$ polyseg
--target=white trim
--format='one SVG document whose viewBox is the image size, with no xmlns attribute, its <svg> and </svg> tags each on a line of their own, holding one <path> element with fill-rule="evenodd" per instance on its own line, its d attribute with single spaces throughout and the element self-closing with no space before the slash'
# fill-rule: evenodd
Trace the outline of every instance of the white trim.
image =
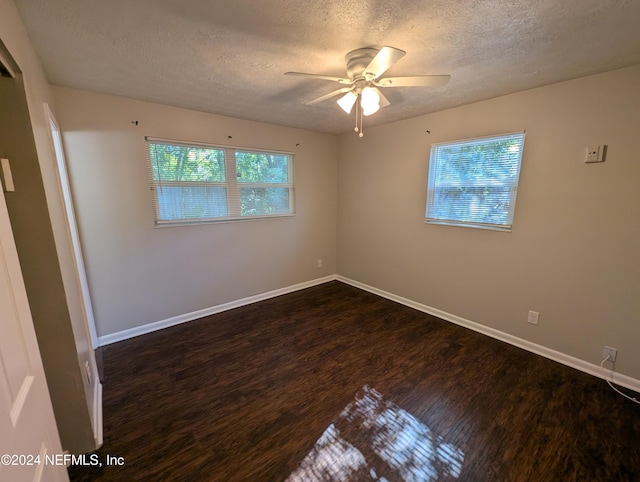
<svg viewBox="0 0 640 482">
<path fill-rule="evenodd" d="M 9 159 L 3 158 L 0 161 L 2 168 L 2 172 L 4 179 L 4 185 L 3 190 L 6 192 L 15 192 L 15 187 L 14 183 Z M 1 185 L 1 179 L 0 182 Z"/>
<path fill-rule="evenodd" d="M 446 312 L 388 292 L 342 276 L 338 275 L 334 279 L 418 310 L 472 330 L 515 346 L 602 379 L 608 379 L 618 385 L 640 392 L 640 380 L 608 370 L 603 370 L 600 366 L 551 349 L 514 336 Z"/>
<path fill-rule="evenodd" d="M 450 145 L 466 144 L 471 143 L 475 141 L 490 140 L 501 140 L 505 138 L 513 137 L 521 135 L 526 134 L 526 130 L 519 131 L 514 131 L 506 133 L 498 134 L 492 134 L 476 137 L 472 137 L 468 138 L 451 140 L 432 143 L 431 146 Z"/>
<path fill-rule="evenodd" d="M 335 280 L 342 282 L 439 318 L 544 357 L 596 377 L 609 380 L 621 386 L 640 392 L 640 380 L 608 370 L 603 370 L 600 366 L 531 342 L 452 314 L 385 291 L 345 277 L 340 275 L 331 275 L 324 277 L 256 295 L 152 323 L 110 334 L 98 338 L 100 346 L 111 344 L 172 326 L 264 300 Z"/>
<path fill-rule="evenodd" d="M 100 448 L 103 444 L 103 421 L 102 398 L 102 394 L 103 388 L 100 379 L 98 378 L 95 385 L 94 392 L 93 417 L 92 416 L 94 438 L 96 449 Z"/>
<path fill-rule="evenodd" d="M 222 312 L 268 299 L 335 280 L 336 275 L 330 275 L 325 277 L 312 280 L 252 296 L 181 315 L 110 334 L 98 337 L 99 346 L 103 346 L 121 341 L 169 327 L 179 324 Z"/>
<path fill-rule="evenodd" d="M 68 240 L 70 245 L 75 277 L 78 284 L 78 291 L 84 324 L 87 330 L 92 349 L 97 348 L 98 342 L 93 309 L 83 256 L 80 238 L 75 214 L 62 137 L 62 132 L 56 119 L 48 104 L 44 102 L 43 106 L 49 127 L 48 132 L 51 152 L 56 162 L 56 175 L 58 182 L 58 190 L 60 195 L 61 205 L 65 215 L 64 219 Z"/>
<path fill-rule="evenodd" d="M 19 417 L 23 413 L 23 409 L 26 402 L 32 386 L 35 379 L 35 375 L 29 375 L 24 377 L 24 379 L 20 389 L 19 389 L 18 393 L 13 401 L 13 405 L 10 411 L 10 415 L 12 426 L 15 430 Z"/>
<path fill-rule="evenodd" d="M 9 74 L 11 78 L 16 79 L 16 73 L 11 65 L 15 65 L 15 63 L 11 57 L 10 53 L 8 51 L 4 51 L 4 49 L 0 49 L 0 65 L 5 68 L 5 69 Z"/>
<path fill-rule="evenodd" d="M 169 145 L 177 145 L 189 147 L 193 146 L 198 147 L 209 148 L 230 149 L 254 152 L 259 153 L 278 154 L 295 155 L 295 152 L 262 148 L 238 146 L 226 144 L 214 144 L 206 142 L 180 140 L 154 137 L 150 136 L 145 136 L 145 141 L 155 143 Z"/>
</svg>

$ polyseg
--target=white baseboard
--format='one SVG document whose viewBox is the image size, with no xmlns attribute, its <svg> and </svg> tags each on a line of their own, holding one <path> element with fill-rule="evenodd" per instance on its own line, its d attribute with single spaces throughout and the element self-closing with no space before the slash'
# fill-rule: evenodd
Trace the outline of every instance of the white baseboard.
<svg viewBox="0 0 640 482">
<path fill-rule="evenodd" d="M 335 280 L 336 275 L 331 275 L 325 277 L 312 280 L 271 291 L 240 299 L 238 300 L 180 315 L 174 317 L 106 335 L 98 337 L 98 342 L 99 346 L 103 346 L 128 339 L 183 323 L 239 307 L 265 300 L 271 298 L 289 293 Z"/>
<path fill-rule="evenodd" d="M 301 283 L 185 314 L 107 335 L 98 337 L 99 347 L 156 331 L 165 328 L 264 300 L 335 280 L 337 280 L 450 322 L 515 346 L 602 379 L 608 379 L 612 382 L 640 393 L 640 380 L 608 370 L 603 370 L 600 366 L 531 342 L 472 321 L 394 294 L 339 275 L 332 275 Z M 100 406 L 100 432 L 102 427 L 102 415 Z M 102 443 L 102 434 L 100 433 L 100 443 Z"/>
<path fill-rule="evenodd" d="M 342 282 L 429 314 L 499 340 L 589 374 L 604 379 L 608 379 L 612 382 L 640 393 L 640 380 L 608 370 L 604 370 L 599 366 L 571 356 L 494 329 L 466 319 L 388 292 L 342 276 L 338 275 L 334 278 Z"/>
</svg>

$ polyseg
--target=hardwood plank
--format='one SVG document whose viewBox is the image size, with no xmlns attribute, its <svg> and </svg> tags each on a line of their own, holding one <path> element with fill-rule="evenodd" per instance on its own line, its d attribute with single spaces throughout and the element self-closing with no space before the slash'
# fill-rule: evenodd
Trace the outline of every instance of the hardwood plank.
<svg viewBox="0 0 640 482">
<path fill-rule="evenodd" d="M 464 455 L 459 477 L 438 473 L 439 480 L 486 481 L 609 481 L 640 480 L 640 408 L 614 393 L 604 381 L 509 345 L 336 281 L 257 303 L 104 347 L 104 445 L 96 454 L 124 457 L 125 466 L 70 468 L 72 481 L 150 480 L 251 481 L 283 481 L 293 473 L 332 422 L 365 457 L 370 468 L 392 480 L 398 475 L 370 447 L 371 435 L 340 422 L 339 416 L 366 384 L 421 423 L 437 442 L 460 450 Z M 350 480 L 376 480 L 365 470 Z"/>
</svg>

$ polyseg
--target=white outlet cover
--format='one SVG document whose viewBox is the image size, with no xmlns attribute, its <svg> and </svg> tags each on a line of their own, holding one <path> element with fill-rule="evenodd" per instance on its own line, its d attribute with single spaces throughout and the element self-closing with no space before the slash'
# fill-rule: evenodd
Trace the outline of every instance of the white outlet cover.
<svg viewBox="0 0 640 482">
<path fill-rule="evenodd" d="M 610 361 L 615 363 L 617 355 L 617 350 L 618 349 L 607 346 L 605 346 L 603 350 L 602 358 L 603 360 L 609 355 L 610 357 Z"/>
<path fill-rule="evenodd" d="M 584 163 L 595 163 L 604 162 L 604 157 L 606 149 L 606 145 L 592 145 L 587 147 L 586 157 Z"/>
<path fill-rule="evenodd" d="M 539 319 L 539 312 L 531 311 L 529 311 L 528 316 L 527 322 L 534 325 L 538 325 Z"/>
</svg>

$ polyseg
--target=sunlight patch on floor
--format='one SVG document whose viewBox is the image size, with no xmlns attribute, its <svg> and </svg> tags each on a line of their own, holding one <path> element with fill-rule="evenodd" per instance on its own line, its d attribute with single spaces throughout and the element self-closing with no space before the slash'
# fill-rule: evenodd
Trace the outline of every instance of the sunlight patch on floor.
<svg viewBox="0 0 640 482">
<path fill-rule="evenodd" d="M 288 477 L 287 482 L 320 481 L 376 480 L 382 482 L 388 481 L 387 475 L 409 482 L 435 481 L 444 476 L 459 477 L 464 459 L 464 453 L 455 446 L 442 442 L 442 438 L 434 435 L 427 426 L 409 413 L 383 397 L 379 392 L 365 385 L 358 393 L 353 401 L 347 405 L 336 421 L 328 427 L 296 470 Z"/>
</svg>

